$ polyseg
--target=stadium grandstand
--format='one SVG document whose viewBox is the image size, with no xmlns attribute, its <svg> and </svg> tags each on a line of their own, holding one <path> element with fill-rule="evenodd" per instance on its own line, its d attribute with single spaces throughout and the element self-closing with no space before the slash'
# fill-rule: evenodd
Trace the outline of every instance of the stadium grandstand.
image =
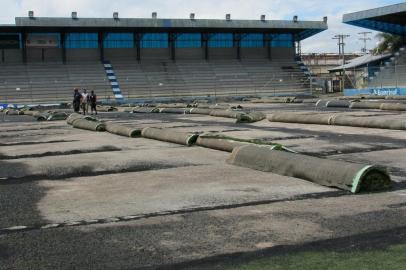
<svg viewBox="0 0 406 270">
<path fill-rule="evenodd" d="M 302 64 L 296 57 L 296 50 L 301 41 L 327 29 L 327 17 L 320 21 L 300 21 L 296 16 L 291 20 L 268 20 L 263 16 L 257 20 L 235 20 L 228 14 L 224 20 L 195 19 L 194 13 L 190 15 L 190 19 L 160 19 L 155 12 L 149 19 L 133 18 L 119 18 L 118 13 L 114 13 L 112 18 L 80 18 L 74 11 L 71 17 L 65 18 L 35 17 L 31 11 L 28 17 L 17 17 L 14 25 L 0 25 L 0 91 L 1 101 L 13 103 L 36 102 L 64 102 L 71 101 L 73 87 L 83 88 L 96 91 L 100 98 L 115 101 L 175 97 L 271 95 L 288 95 L 307 94 L 309 90 L 309 79 Z"/>
<path fill-rule="evenodd" d="M 406 48 L 404 45 L 385 62 L 380 66 L 375 69 L 369 68 L 369 78 L 367 86 L 365 89 L 347 89 L 344 94 L 351 95 L 362 93 L 372 93 L 386 95 L 406 95 Z M 406 2 L 394 5 L 348 14 L 343 15 L 343 22 L 352 25 L 400 36 L 406 37 Z"/>
</svg>

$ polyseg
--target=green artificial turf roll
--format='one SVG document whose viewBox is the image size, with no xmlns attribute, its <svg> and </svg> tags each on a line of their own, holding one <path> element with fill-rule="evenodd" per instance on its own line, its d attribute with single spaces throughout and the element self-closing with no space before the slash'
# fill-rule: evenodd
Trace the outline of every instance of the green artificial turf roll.
<svg viewBox="0 0 406 270">
<path fill-rule="evenodd" d="M 402 130 L 406 130 L 406 120 L 400 119 L 384 119 L 377 117 L 361 117 L 342 115 L 336 115 L 332 120 L 331 125 L 349 126 L 358 127 L 370 128 L 389 129 Z"/>
<path fill-rule="evenodd" d="M 277 112 L 279 113 L 274 113 L 268 116 L 268 120 L 272 122 L 298 123 L 303 124 L 309 124 L 328 125 L 330 124 L 332 119 L 335 115 L 336 114 L 326 113 L 321 113 L 317 114 L 313 113 L 306 113 L 284 112 Z"/>
<path fill-rule="evenodd" d="M 212 111 L 211 109 L 201 108 L 193 108 L 190 110 L 190 114 L 195 114 L 210 115 L 211 110 Z"/>
<path fill-rule="evenodd" d="M 380 107 L 381 110 L 387 110 L 402 111 L 406 111 L 406 104 L 402 103 L 382 103 Z"/>
<path fill-rule="evenodd" d="M 85 119 L 89 121 L 97 121 L 95 122 L 99 121 L 97 119 L 93 117 L 88 115 L 84 115 L 76 113 L 73 113 L 69 115 L 67 119 L 66 119 L 68 124 L 72 125 L 75 120 L 80 119 Z"/>
<path fill-rule="evenodd" d="M 105 125 L 105 129 L 110 133 L 122 136 L 131 137 L 136 137 L 141 136 L 141 129 L 134 128 L 111 122 L 106 122 Z"/>
<path fill-rule="evenodd" d="M 159 109 L 154 107 L 137 107 L 132 110 L 132 113 L 158 113 L 159 111 Z"/>
<path fill-rule="evenodd" d="M 67 114 L 64 112 L 53 112 L 49 114 L 46 120 L 49 121 L 57 121 L 66 120 L 68 118 L 68 114 Z"/>
<path fill-rule="evenodd" d="M 250 113 L 245 113 L 237 115 L 237 123 L 252 123 L 264 120 L 265 118 L 266 120 L 266 116 L 264 113 L 260 112 L 248 112 Z"/>
<path fill-rule="evenodd" d="M 377 102 L 366 102 L 360 101 L 362 102 L 351 102 L 350 106 L 348 106 L 352 109 L 380 109 L 381 103 Z"/>
<path fill-rule="evenodd" d="M 325 105 L 325 107 L 332 107 L 345 108 L 349 108 L 351 104 L 351 102 L 347 100 L 332 100 L 328 101 Z"/>
<path fill-rule="evenodd" d="M 197 134 L 194 134 L 179 132 L 169 129 L 164 129 L 148 127 L 143 129 L 141 133 L 142 137 L 168 142 L 184 145 L 189 146 L 193 145 L 196 141 L 198 136 Z"/>
<path fill-rule="evenodd" d="M 113 112 L 118 111 L 118 109 L 112 106 L 107 106 L 97 105 L 96 109 L 97 109 L 98 112 Z"/>
<path fill-rule="evenodd" d="M 186 114 L 190 113 L 190 109 L 188 108 L 160 108 L 159 111 L 161 113 L 165 113 L 182 114 Z"/>
<path fill-rule="evenodd" d="M 238 119 L 238 117 L 244 113 L 240 111 L 224 110 L 212 110 L 210 113 L 210 115 L 216 117 L 233 118 Z"/>
<path fill-rule="evenodd" d="M 349 191 L 353 193 L 385 190 L 391 186 L 391 180 L 386 170 L 379 166 L 353 163 L 342 161 L 326 159 L 281 151 L 276 151 L 266 146 L 259 146 L 247 145 L 234 148 L 233 152 L 227 162 L 230 164 L 238 166 L 266 172 L 270 172 L 281 175 L 303 179 L 315 183 L 325 186 L 338 188 Z"/>
<path fill-rule="evenodd" d="M 94 131 L 101 131 L 99 132 L 105 131 L 105 124 L 101 122 L 97 121 L 90 121 L 86 119 L 82 118 L 81 118 L 74 120 L 72 125 L 76 128 Z"/>
<path fill-rule="evenodd" d="M 203 147 L 222 151 L 229 152 L 231 153 L 235 147 L 246 145 L 247 143 L 230 140 L 223 138 L 219 137 L 207 136 L 199 136 L 196 141 L 196 145 Z"/>
</svg>

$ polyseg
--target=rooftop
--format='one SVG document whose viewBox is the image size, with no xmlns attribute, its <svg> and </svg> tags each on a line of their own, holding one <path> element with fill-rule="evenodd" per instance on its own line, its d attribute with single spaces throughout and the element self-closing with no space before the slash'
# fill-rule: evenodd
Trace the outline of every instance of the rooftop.
<svg viewBox="0 0 406 270">
<path fill-rule="evenodd" d="M 343 22 L 349 24 L 377 31 L 385 32 L 398 35 L 406 35 L 406 3 L 397 4 L 363 11 L 343 15 Z"/>
</svg>

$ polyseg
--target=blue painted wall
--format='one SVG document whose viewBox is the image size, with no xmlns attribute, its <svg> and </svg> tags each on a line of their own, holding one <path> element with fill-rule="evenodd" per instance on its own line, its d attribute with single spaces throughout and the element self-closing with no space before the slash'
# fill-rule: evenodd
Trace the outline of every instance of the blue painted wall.
<svg viewBox="0 0 406 270">
<path fill-rule="evenodd" d="M 381 95 L 406 95 L 406 88 L 368 88 L 364 89 L 345 89 L 344 91 L 344 95 L 347 96 L 353 96 L 362 94 Z"/>
</svg>

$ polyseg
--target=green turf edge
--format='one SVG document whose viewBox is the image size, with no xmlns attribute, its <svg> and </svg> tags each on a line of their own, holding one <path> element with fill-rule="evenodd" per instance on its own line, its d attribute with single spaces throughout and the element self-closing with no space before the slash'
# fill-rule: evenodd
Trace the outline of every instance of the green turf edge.
<svg viewBox="0 0 406 270">
<path fill-rule="evenodd" d="M 362 168 L 362 169 L 358 171 L 356 175 L 354 176 L 352 184 L 351 192 L 355 194 L 356 193 L 360 192 L 361 182 L 362 184 L 362 179 L 365 175 L 366 173 L 372 169 L 377 170 L 384 174 L 388 175 L 389 179 L 390 177 L 385 169 L 383 168 L 378 167 L 374 165 L 369 165 Z"/>
</svg>

